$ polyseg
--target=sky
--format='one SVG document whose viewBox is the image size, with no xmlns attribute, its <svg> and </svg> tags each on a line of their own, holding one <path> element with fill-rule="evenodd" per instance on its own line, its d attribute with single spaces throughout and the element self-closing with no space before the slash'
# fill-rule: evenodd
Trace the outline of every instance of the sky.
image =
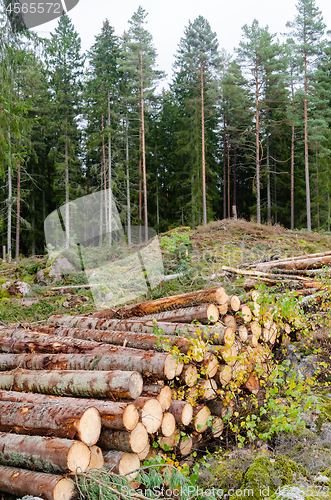
<svg viewBox="0 0 331 500">
<path fill-rule="evenodd" d="M 193 21 L 200 15 L 206 18 L 210 24 L 213 31 L 217 33 L 220 48 L 224 48 L 228 52 L 233 54 L 234 48 L 238 46 L 242 36 L 242 26 L 246 24 L 251 25 L 255 18 L 262 27 L 269 26 L 270 33 L 280 34 L 286 32 L 286 22 L 293 20 L 297 12 L 295 6 L 298 0 L 229 0 L 225 1 L 209 0 L 168 0 L 164 1 L 152 0 L 80 0 L 77 6 L 72 9 L 69 14 L 76 30 L 80 35 L 82 42 L 82 50 L 86 51 L 93 45 L 96 35 L 100 33 L 103 20 L 108 19 L 115 30 L 115 34 L 119 36 L 129 27 L 128 21 L 141 4 L 148 14 L 146 27 L 152 35 L 155 47 L 158 55 L 157 62 L 159 69 L 167 72 L 167 77 L 161 85 L 166 87 L 172 76 L 172 66 L 179 42 L 189 21 Z M 327 29 L 331 30 L 331 0 L 316 0 L 316 4 L 322 12 Z M 52 21 L 34 29 L 41 37 L 48 37 L 50 32 L 56 27 L 57 21 Z"/>
</svg>

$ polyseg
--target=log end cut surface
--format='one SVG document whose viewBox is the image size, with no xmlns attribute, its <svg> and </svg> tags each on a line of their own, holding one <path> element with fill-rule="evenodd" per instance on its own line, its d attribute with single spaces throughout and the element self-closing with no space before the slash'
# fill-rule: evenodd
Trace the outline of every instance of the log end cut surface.
<svg viewBox="0 0 331 500">
<path fill-rule="evenodd" d="M 138 455 L 134 453 L 124 453 L 119 463 L 118 470 L 119 468 L 119 475 L 122 476 L 126 476 L 130 481 L 134 480 L 137 476 L 139 472 L 140 465 L 140 461 Z"/>
<path fill-rule="evenodd" d="M 166 379 L 171 380 L 175 378 L 175 376 L 180 374 L 183 368 L 183 363 L 181 363 L 177 360 L 171 355 L 169 354 L 166 358 L 165 362 L 164 371 L 164 375 Z"/>
<path fill-rule="evenodd" d="M 53 500 L 70 500 L 75 498 L 76 496 L 76 489 L 74 484 L 70 481 L 66 479 L 61 479 L 56 485 L 53 491 Z"/>
<path fill-rule="evenodd" d="M 141 453 L 146 447 L 149 441 L 148 435 L 147 431 L 145 427 L 142 423 L 138 423 L 134 430 L 131 432 L 130 436 L 130 440 L 131 448 L 134 453 Z"/>
<path fill-rule="evenodd" d="M 133 400 L 137 398 L 141 395 L 143 388 L 143 379 L 140 373 L 139 372 L 135 372 L 131 375 L 130 380 L 130 394 Z"/>
<path fill-rule="evenodd" d="M 94 445 L 98 440 L 100 435 L 101 429 L 101 418 L 99 413 L 97 409 L 93 407 L 86 410 L 81 418 L 77 424 L 77 435 L 79 439 L 89 446 Z"/>
<path fill-rule="evenodd" d="M 141 413 L 141 420 L 143 424 L 146 428 L 148 433 L 151 434 L 155 433 L 161 426 L 163 415 L 163 413 L 161 405 L 157 399 L 151 399 L 146 402 L 142 408 Z"/>
<path fill-rule="evenodd" d="M 134 429 L 138 423 L 139 419 L 139 415 L 138 411 L 133 404 L 128 404 L 123 413 L 123 421 L 125 426 L 128 431 L 130 431 Z"/>
<path fill-rule="evenodd" d="M 88 465 L 88 469 L 101 469 L 104 465 L 104 460 L 101 448 L 95 445 L 90 447 L 90 451 L 91 455 L 90 461 Z"/>
<path fill-rule="evenodd" d="M 176 423 L 175 418 L 170 412 L 165 412 L 167 413 L 164 413 L 162 422 L 161 429 L 163 436 L 168 437 L 172 435 L 175 431 L 176 427 Z"/>
<path fill-rule="evenodd" d="M 91 453 L 87 446 L 83 443 L 78 441 L 74 442 L 69 451 L 67 457 L 67 466 L 70 471 L 76 472 L 82 472 L 86 471 L 89 465 L 91 457 Z"/>
<path fill-rule="evenodd" d="M 207 422 L 209 418 L 211 415 L 211 413 L 208 407 L 204 406 L 196 413 L 196 414 L 194 418 L 194 427 L 196 431 L 200 433 L 204 432 L 207 428 Z"/>
<path fill-rule="evenodd" d="M 191 404 L 190 403 L 186 403 L 183 407 L 181 417 L 183 426 L 184 425 L 189 425 L 192 420 L 193 416 L 193 408 Z"/>
</svg>

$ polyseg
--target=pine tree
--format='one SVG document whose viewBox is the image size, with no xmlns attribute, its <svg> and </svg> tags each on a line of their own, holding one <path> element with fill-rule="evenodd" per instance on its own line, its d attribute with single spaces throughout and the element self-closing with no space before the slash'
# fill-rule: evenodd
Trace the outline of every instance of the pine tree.
<svg viewBox="0 0 331 500">
<path fill-rule="evenodd" d="M 190 86 L 199 92 L 201 129 L 201 159 L 202 181 L 202 214 L 203 225 L 207 224 L 206 178 L 206 162 L 205 155 L 206 151 L 205 142 L 205 111 L 206 99 L 211 98 L 213 74 L 215 74 L 215 69 L 221 65 L 221 59 L 218 50 L 218 43 L 216 33 L 212 32 L 211 28 L 207 20 L 200 16 L 185 29 L 185 35 L 180 41 L 176 59 L 175 67 L 178 72 L 178 81 L 176 82 L 177 88 L 181 83 L 181 74 L 186 79 L 185 83 L 188 90 Z M 195 99 L 199 98 L 196 93 Z"/>
<path fill-rule="evenodd" d="M 240 43 L 237 52 L 241 63 L 251 72 L 251 86 L 255 99 L 255 153 L 256 175 L 257 209 L 257 222 L 261 224 L 261 183 L 260 172 L 261 168 L 260 147 L 260 115 L 262 103 L 264 97 L 266 81 L 275 70 L 276 66 L 278 48 L 277 44 L 273 42 L 275 36 L 270 34 L 267 27 L 261 28 L 255 18 L 251 26 L 245 25 L 243 28 L 243 39 Z"/>
<path fill-rule="evenodd" d="M 307 218 L 307 229 L 311 232 L 311 215 L 310 198 L 309 175 L 308 129 L 308 109 L 309 87 L 320 52 L 321 44 L 320 46 L 321 39 L 324 33 L 325 26 L 321 13 L 315 4 L 315 0 L 299 0 L 296 6 L 298 13 L 293 22 L 288 22 L 287 26 L 292 28 L 291 35 L 296 42 L 296 54 L 303 59 L 303 72 L 304 104 L 304 141 L 305 151 L 304 155 L 305 161 L 306 204 Z"/>
<path fill-rule="evenodd" d="M 145 135 L 145 104 L 148 100 L 153 99 L 156 81 L 163 77 L 163 72 L 156 69 L 156 51 L 153 45 L 152 36 L 145 28 L 147 13 L 140 5 L 129 21 L 130 27 L 124 38 L 122 52 L 125 57 L 120 65 L 120 70 L 126 73 L 128 88 L 132 95 L 130 102 L 131 106 L 139 107 L 139 165 L 142 165 L 139 169 L 139 186 L 142 178 L 142 183 L 144 203 L 145 242 L 148 240 L 148 218 L 147 195 L 146 158 Z M 139 221 L 141 219 L 141 187 L 139 190 Z M 140 171 L 142 167 L 142 176 Z"/>
</svg>

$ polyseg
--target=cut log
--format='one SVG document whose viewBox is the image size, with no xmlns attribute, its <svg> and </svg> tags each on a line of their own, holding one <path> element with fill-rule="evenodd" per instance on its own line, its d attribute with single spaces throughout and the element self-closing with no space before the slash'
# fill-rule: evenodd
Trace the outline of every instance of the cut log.
<svg viewBox="0 0 331 500">
<path fill-rule="evenodd" d="M 169 347 L 176 346 L 180 352 L 187 354 L 191 346 L 191 342 L 185 338 L 171 336 L 167 336 L 166 343 L 159 339 L 156 335 L 152 334 L 137 333 L 120 331 L 115 331 L 91 329 L 71 328 L 60 326 L 38 326 L 38 332 L 53 335 L 58 335 L 60 341 L 62 336 L 67 337 L 84 340 L 99 342 L 131 348 L 146 350 L 153 350 L 161 352 L 165 350 L 164 345 L 169 351 Z"/>
<path fill-rule="evenodd" d="M 207 423 L 210 417 L 211 417 L 211 413 L 208 407 L 207 406 L 203 406 L 199 405 L 201 406 L 194 406 L 193 409 L 193 418 L 191 426 L 194 430 L 200 433 L 204 432 L 207 428 Z"/>
<path fill-rule="evenodd" d="M 133 431 L 129 432 L 119 431 L 112 431 L 104 429 L 101 433 L 99 442 L 99 446 L 103 449 L 108 450 L 113 450 L 124 451 L 130 453 L 141 453 L 146 447 L 149 442 L 147 430 L 143 424 L 139 422 Z"/>
<path fill-rule="evenodd" d="M 207 403 L 208 408 L 210 409 L 211 415 L 229 419 L 233 415 L 234 409 L 234 403 L 232 402 L 228 402 L 228 404 L 224 404 L 219 400 L 214 400 Z"/>
<path fill-rule="evenodd" d="M 151 448 L 149 443 L 148 443 L 144 450 L 138 454 L 138 457 L 140 461 L 142 461 L 146 459 L 149 456 Z"/>
<path fill-rule="evenodd" d="M 223 421 L 221 417 L 213 417 L 212 420 L 212 424 L 211 428 L 212 434 L 214 438 L 218 438 L 222 435 L 224 427 L 224 425 Z"/>
<path fill-rule="evenodd" d="M 204 304 L 199 306 L 171 310 L 159 313 L 153 315 L 145 316 L 145 319 L 160 321 L 176 322 L 183 323 L 190 323 L 196 320 L 204 324 L 215 323 L 219 317 L 219 313 L 217 307 L 213 304 Z"/>
<path fill-rule="evenodd" d="M 254 335 L 248 335 L 246 340 L 246 344 L 248 344 L 254 347 L 257 347 L 258 343 L 258 338 Z"/>
<path fill-rule="evenodd" d="M 256 321 L 252 321 L 249 326 L 250 332 L 252 334 L 258 338 L 260 337 L 261 333 L 262 330 L 260 324 Z"/>
<path fill-rule="evenodd" d="M 133 404 L 138 411 L 141 421 L 149 434 L 153 434 L 161 427 L 163 416 L 163 411 L 161 405 L 157 399 L 145 397 L 141 397 L 132 402 Z"/>
<path fill-rule="evenodd" d="M 172 435 L 175 431 L 176 427 L 176 421 L 174 416 L 169 412 L 164 412 L 161 427 L 161 432 L 163 436 L 168 437 Z"/>
<path fill-rule="evenodd" d="M 171 404 L 172 398 L 172 392 L 170 387 L 165 385 L 153 384 L 148 385 L 144 385 L 142 395 L 144 397 L 152 397 L 157 399 L 161 405 L 162 411 L 168 410 Z"/>
<path fill-rule="evenodd" d="M 162 330 L 162 334 L 167 335 L 175 335 L 179 334 L 186 337 L 200 338 L 202 333 L 204 338 L 209 339 L 210 335 L 214 333 L 216 327 L 209 325 L 195 325 L 182 323 L 166 322 L 156 322 L 153 320 L 147 320 L 143 318 L 127 319 L 123 320 L 117 319 L 108 320 L 82 316 L 75 316 L 55 315 L 48 318 L 48 324 L 55 325 L 59 324 L 67 327 L 76 328 L 82 328 L 106 330 L 131 331 L 141 333 L 155 333 L 155 329 Z"/>
<path fill-rule="evenodd" d="M 238 333 L 240 341 L 245 342 L 247 339 L 248 335 L 248 331 L 246 326 L 244 325 L 240 325 L 238 329 Z"/>
<path fill-rule="evenodd" d="M 128 403 L 107 401 L 69 397 L 61 397 L 39 394 L 11 391 L 0 390 L 0 401 L 20 402 L 38 404 L 49 404 L 66 405 L 82 407 L 93 407 L 97 409 L 101 417 L 102 425 L 107 428 L 115 430 L 125 430 L 132 431 L 136 426 L 139 419 L 139 415 L 137 410 L 132 403 Z"/>
<path fill-rule="evenodd" d="M 238 311 L 239 311 L 241 305 L 241 301 L 239 297 L 237 295 L 233 295 L 229 297 L 227 304 L 229 312 L 233 312 L 234 313 Z"/>
<path fill-rule="evenodd" d="M 30 471 L 12 467 L 0 466 L 0 491 L 13 495 L 16 497 L 21 498 L 27 495 L 34 497 L 42 497 L 47 500 L 73 500 L 77 495 L 77 491 L 73 482 L 60 476 L 46 473 Z"/>
<path fill-rule="evenodd" d="M 50 435 L 72 439 L 76 436 L 87 445 L 91 446 L 95 444 L 99 437 L 101 429 L 101 419 L 98 411 L 94 408 L 62 406 L 50 404 L 40 404 L 36 405 L 29 403 L 5 402 L 0 400 L 0 431 L 7 432 L 14 431 L 19 434 Z"/>
<path fill-rule="evenodd" d="M 246 304 L 242 304 L 244 305 L 241 305 L 239 310 L 236 314 L 236 320 L 238 324 L 249 323 L 252 319 L 252 313 L 251 308 Z"/>
<path fill-rule="evenodd" d="M 226 302 L 225 304 L 219 305 L 217 306 L 219 314 L 219 316 L 223 316 L 227 314 L 228 310 L 228 306 Z"/>
<path fill-rule="evenodd" d="M 90 447 L 91 458 L 89 463 L 88 470 L 92 470 L 99 469 L 103 468 L 104 464 L 104 461 L 102 452 L 101 448 L 95 445 L 94 445 Z"/>
<path fill-rule="evenodd" d="M 197 291 L 174 296 L 167 297 L 122 307 L 116 310 L 112 309 L 107 309 L 101 312 L 93 313 L 93 317 L 110 319 L 114 317 L 121 318 L 127 318 L 137 316 L 145 316 L 170 310 L 175 308 L 178 309 L 182 307 L 190 307 L 203 304 L 208 304 L 212 303 L 219 304 L 227 303 L 228 297 L 223 287 Z"/>
<path fill-rule="evenodd" d="M 172 401 L 171 405 L 169 409 L 169 412 L 173 414 L 177 423 L 185 426 L 189 425 L 193 417 L 193 408 L 191 404 L 187 402 L 179 401 Z"/>
<path fill-rule="evenodd" d="M 232 367 L 228 365 L 222 365 L 221 367 L 220 365 L 216 378 L 216 380 L 219 380 L 220 384 L 224 387 L 229 383 L 232 378 Z"/>
<path fill-rule="evenodd" d="M 179 443 L 179 451 L 182 456 L 186 456 L 190 454 L 192 450 L 193 445 L 193 441 L 192 437 L 188 436 L 182 436 Z"/>
<path fill-rule="evenodd" d="M 136 478 L 139 472 L 140 465 L 140 461 L 138 455 L 134 453 L 129 453 L 118 451 L 109 451 L 104 454 L 104 463 L 105 467 L 115 474 L 122 476 L 126 476 L 128 479 L 133 480 Z"/>
<path fill-rule="evenodd" d="M 55 370 L 43 370 L 37 371 L 21 370 L 10 372 L 0 372 L 0 388 L 8 390 L 13 389 L 17 391 L 50 394 L 61 396 L 73 396 L 77 395 L 81 397 L 110 398 L 114 397 L 128 399 L 134 399 L 140 396 L 143 386 L 143 380 L 141 374 L 137 372 L 111 371 L 91 371 L 79 370 L 75 371 Z"/>
<path fill-rule="evenodd" d="M 181 381 L 186 385 L 189 387 L 193 387 L 196 382 L 198 378 L 198 372 L 197 367 L 191 364 L 187 364 L 189 365 L 184 365 L 184 367 L 181 376 Z"/>
<path fill-rule="evenodd" d="M 230 327 L 234 329 L 232 330 L 236 330 L 237 328 L 237 323 L 235 317 L 230 314 L 229 314 L 224 317 L 223 321 L 225 325 Z"/>
<path fill-rule="evenodd" d="M 216 398 L 217 396 L 217 384 L 215 380 L 213 379 L 208 379 L 206 380 L 201 380 L 197 383 L 195 387 L 197 388 L 199 395 L 199 399 L 203 399 L 204 401 L 208 401 Z"/>
<path fill-rule="evenodd" d="M 202 368 L 201 372 L 205 377 L 212 378 L 216 375 L 217 371 L 218 371 L 219 365 L 218 361 L 215 355 L 211 353 L 207 353 L 209 354 L 206 354 L 202 363 Z"/>
<path fill-rule="evenodd" d="M 135 371 L 140 373 L 147 377 L 155 377 L 170 380 L 174 378 L 176 373 L 183 365 L 170 354 L 160 353 L 135 349 L 114 347 L 107 346 L 106 350 L 93 354 L 0 354 L 0 370 L 8 370 L 20 367 L 35 370 L 43 370 L 47 369 L 58 370 L 95 370 L 108 371 L 112 370 Z M 21 350 L 30 349 L 25 341 L 23 341 Z M 1 338 L 0 347 L 0 351 L 3 347 L 3 338 Z M 41 347 L 49 348 L 49 344 L 45 343 Z M 41 345 L 31 344 L 38 349 Z M 66 346 L 62 346 L 64 351 Z M 13 341 L 7 340 L 13 344 Z"/>
<path fill-rule="evenodd" d="M 221 326 L 217 327 L 218 329 L 216 330 L 216 326 L 213 328 L 215 329 L 209 339 L 213 344 L 217 345 L 221 345 L 225 344 L 229 345 L 232 344 L 235 339 L 235 331 L 231 326 L 227 326 L 225 327 Z"/>
<path fill-rule="evenodd" d="M 218 350 L 219 353 L 224 361 L 227 365 L 232 366 L 234 365 L 237 359 L 238 353 L 238 348 L 236 344 L 232 344 L 231 346 L 221 346 Z"/>
<path fill-rule="evenodd" d="M 177 444 L 178 444 L 179 440 L 179 436 L 177 430 L 171 436 L 167 437 L 163 436 L 159 437 L 158 442 L 159 446 L 162 450 L 167 451 L 174 449 Z"/>
<path fill-rule="evenodd" d="M 11 434 L 2 432 L 0 434 L 0 465 L 20 467 L 24 469 L 37 469 L 43 472 L 58 473 L 62 474 L 70 472 L 83 472 L 87 470 L 90 460 L 91 453 L 89 449 L 83 442 L 60 438 Z"/>
<path fill-rule="evenodd" d="M 256 265 L 256 269 L 263 271 L 267 271 L 274 268 L 281 269 L 294 269 L 298 270 L 303 269 L 310 269 L 314 268 L 321 267 L 330 263 L 331 261 L 331 252 L 321 252 L 323 253 L 311 254 L 304 256 L 300 256 L 284 259 L 277 260 L 268 262 L 260 263 Z"/>
<path fill-rule="evenodd" d="M 251 392 L 255 394 L 256 394 L 259 392 L 260 388 L 260 382 L 258 376 L 258 375 L 253 372 L 252 371 L 249 375 L 247 380 L 243 387 L 247 389 Z"/>
</svg>

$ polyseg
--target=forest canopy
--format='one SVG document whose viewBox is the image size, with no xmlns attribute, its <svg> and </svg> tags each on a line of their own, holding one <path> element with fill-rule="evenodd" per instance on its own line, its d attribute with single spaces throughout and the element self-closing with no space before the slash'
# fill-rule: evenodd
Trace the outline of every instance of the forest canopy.
<svg viewBox="0 0 331 500">
<path fill-rule="evenodd" d="M 129 244 L 132 226 L 141 226 L 141 238 L 147 238 L 149 226 L 159 233 L 180 225 L 195 227 L 213 220 L 236 216 L 257 222 L 280 223 L 286 227 L 330 231 L 331 75 L 331 44 L 326 35 L 327 28 L 315 0 L 298 0 L 296 18 L 288 20 L 286 37 L 279 38 L 256 20 L 242 27 L 242 39 L 232 55 L 221 48 L 208 20 L 200 16 L 185 26 L 174 59 L 172 79 L 168 89 L 159 90 L 164 73 L 157 65 L 157 54 L 147 25 L 148 13 L 141 7 L 130 17 L 128 30 L 119 36 L 106 18 L 90 50 L 82 54 L 80 37 L 67 14 L 62 14 L 50 39 L 39 38 L 32 31 L 16 30 L 6 15 L 4 1 L 0 2 L 0 213 L 1 243 L 9 256 L 45 254 L 44 220 L 53 211 L 77 198 L 107 189 L 111 189 Z M 64 217 L 69 221 L 69 208 Z"/>
</svg>

